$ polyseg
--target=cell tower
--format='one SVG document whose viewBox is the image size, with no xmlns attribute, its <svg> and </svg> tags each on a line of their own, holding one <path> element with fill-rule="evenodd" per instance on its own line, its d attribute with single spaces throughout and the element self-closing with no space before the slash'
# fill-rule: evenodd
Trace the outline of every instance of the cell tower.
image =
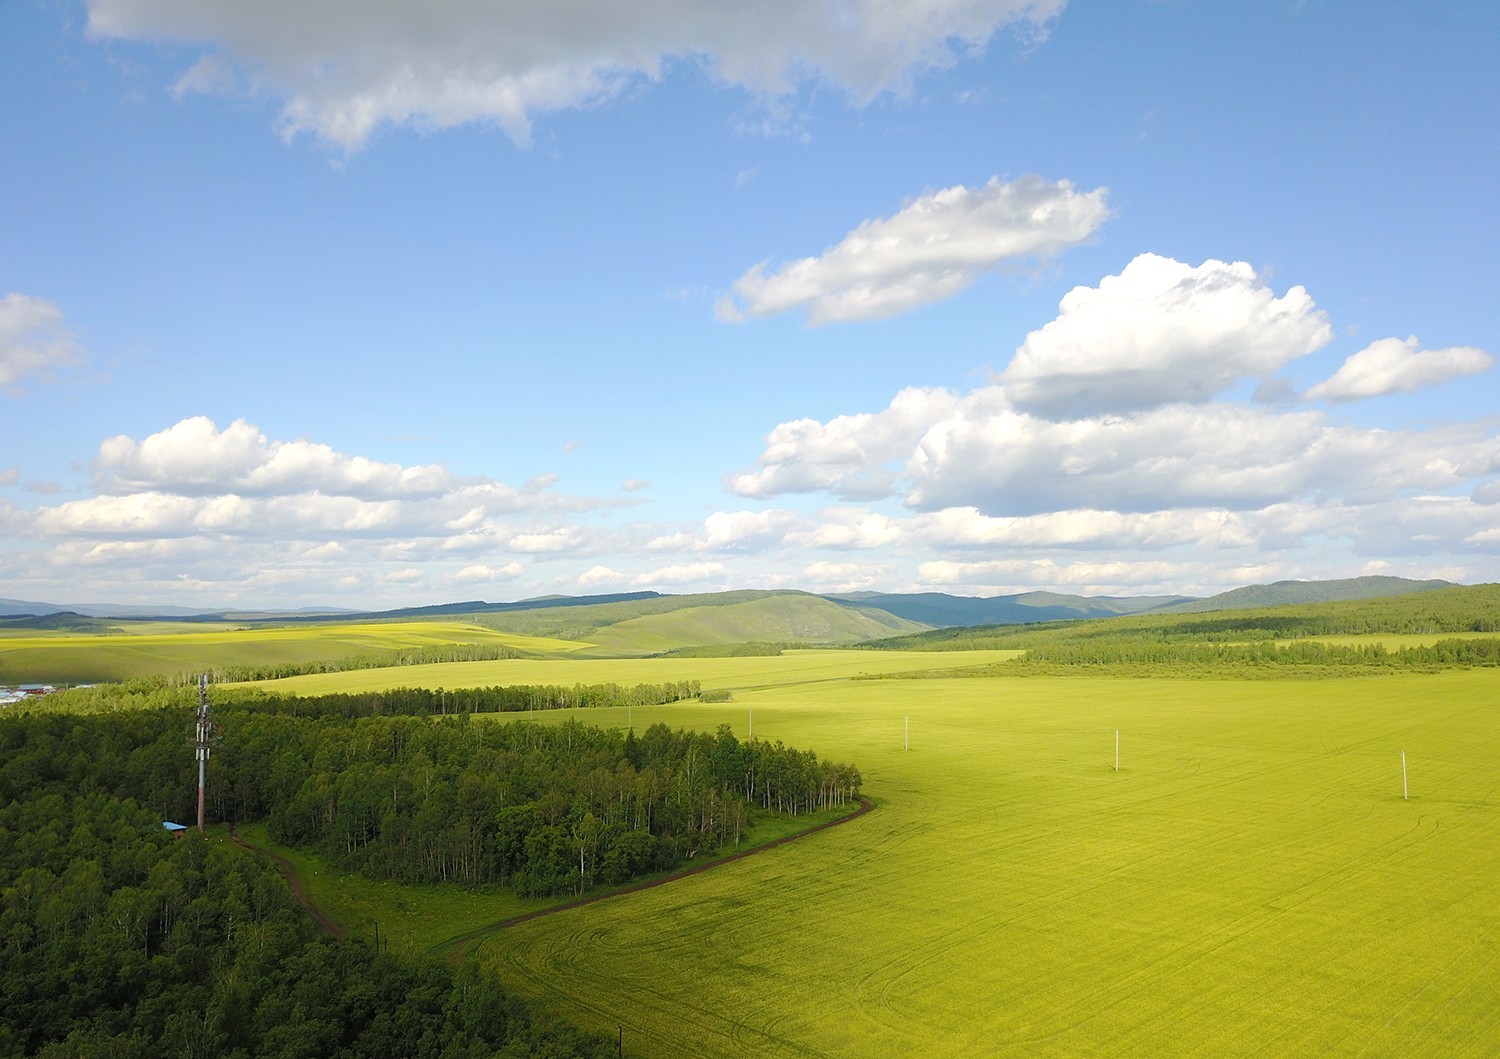
<svg viewBox="0 0 1500 1059">
<path fill-rule="evenodd" d="M 197 826 L 200 833 L 204 831 L 205 819 L 205 783 L 206 763 L 210 755 L 210 743 L 214 727 L 210 716 L 207 689 L 209 676 L 204 672 L 200 675 L 199 688 L 199 700 L 196 731 L 196 757 L 198 764 Z"/>
</svg>

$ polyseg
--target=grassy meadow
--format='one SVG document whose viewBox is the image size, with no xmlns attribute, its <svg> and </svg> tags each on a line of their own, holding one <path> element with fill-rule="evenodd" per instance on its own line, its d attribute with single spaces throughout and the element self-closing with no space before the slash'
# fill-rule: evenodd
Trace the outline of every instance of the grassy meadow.
<svg viewBox="0 0 1500 1059">
<path fill-rule="evenodd" d="M 206 667 L 326 661 L 367 653 L 458 644 L 499 645 L 529 652 L 564 653 L 578 648 L 580 644 L 504 632 L 470 622 L 450 621 L 297 623 L 286 626 L 114 621 L 111 633 L 39 633 L 33 630 L 0 631 L 0 684 L 24 682 L 72 683 L 121 680 L 157 674 L 180 675 Z"/>
<path fill-rule="evenodd" d="M 585 1028 L 623 1038 L 628 1056 L 1114 1056 L 1385 1055 L 1492 1056 L 1500 1048 L 1500 668 L 1262 672 L 1237 680 L 1211 669 L 1015 672 L 1004 664 L 1048 629 L 987 630 L 913 637 L 888 650 L 798 649 L 773 657 L 596 658 L 582 640 L 552 640 L 458 621 L 103 636 L 0 639 L 0 667 L 31 649 L 125 666 L 133 643 L 157 662 L 283 657 L 495 640 L 536 656 L 310 674 L 261 683 L 290 694 L 498 685 L 700 682 L 705 691 L 731 691 L 732 702 L 541 711 L 526 717 L 539 722 L 733 729 L 859 766 L 874 813 L 699 875 L 513 925 L 462 947 L 513 989 Z M 376 883 L 327 870 L 313 857 L 290 851 L 315 900 L 354 934 L 381 933 L 408 951 L 447 951 L 455 938 L 536 907 L 508 894 Z M 1252 633 L 1291 615 L 1295 634 L 1337 643 L 1418 646 L 1490 629 L 1492 585 L 1472 593 L 1474 613 L 1385 617 L 1381 602 L 1252 620 Z M 1207 631 L 1226 643 L 1239 637 L 1226 619 L 1174 618 L 1098 627 L 1101 636 L 1173 639 Z M 673 644 L 635 613 L 622 611 L 612 634 L 630 652 Z M 1061 638 L 1093 635 L 1088 623 L 1058 629 Z M 478 715 L 469 723 L 506 723 L 518 714 Z M 943 638 L 995 649 L 949 650 Z"/>
<path fill-rule="evenodd" d="M 1500 675 L 1490 670 L 1316 681 L 1096 680 L 1084 677 L 775 683 L 775 659 L 755 659 L 767 677 L 728 705 L 679 704 L 638 711 L 635 719 L 710 728 L 728 721 L 743 737 L 752 707 L 756 734 L 859 763 L 878 811 L 795 844 L 659 888 L 520 924 L 485 942 L 477 954 L 512 986 L 603 1032 L 623 1027 L 628 1052 L 640 1055 L 1135 1055 L 1366 1054 L 1494 1055 L 1500 1048 L 1500 893 Z M 1402 800 L 1401 751 L 1408 760 L 1411 800 Z M 584 720 L 608 724 L 615 710 L 592 710 Z M 1120 729 L 1120 771 L 1114 771 L 1114 730 Z M 644 661 L 642 680 L 666 678 Z"/>
</svg>

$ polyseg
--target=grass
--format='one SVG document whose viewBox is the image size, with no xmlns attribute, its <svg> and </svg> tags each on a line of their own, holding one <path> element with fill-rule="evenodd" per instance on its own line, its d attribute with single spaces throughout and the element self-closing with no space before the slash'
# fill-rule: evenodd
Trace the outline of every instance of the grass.
<svg viewBox="0 0 1500 1059">
<path fill-rule="evenodd" d="M 854 673 L 884 674 L 931 669 L 935 666 L 982 666 L 1017 656 L 1018 651 L 910 652 L 852 652 L 835 649 L 790 650 L 778 657 L 665 658 L 657 659 L 510 659 L 498 661 L 464 662 L 300 676 L 260 682 L 259 686 L 291 694 L 312 695 L 383 690 L 403 686 L 460 688 L 507 684 L 630 684 L 698 680 L 704 689 L 740 692 L 762 687 L 845 680 Z"/>
<path fill-rule="evenodd" d="M 601 1032 L 623 1027 L 627 1050 L 640 1055 L 1105 1055 L 1394 1054 L 1491 1055 L 1500 1049 L 1500 881 L 1492 852 L 1500 846 L 1500 674 L 1478 671 L 1310 682 L 1002 679 L 772 684 L 724 706 L 653 707 L 653 719 L 708 728 L 727 720 L 742 734 L 751 707 L 757 734 L 858 763 L 882 807 L 852 824 L 671 886 L 517 925 L 481 946 L 479 956 L 511 985 Z M 1412 800 L 1401 800 L 1400 751 L 1411 763 Z M 1121 729 L 1122 769 L 1112 770 L 1115 728 Z M 902 751 L 903 719 L 911 717 L 912 750 Z"/>
<path fill-rule="evenodd" d="M 573 902 L 573 896 L 527 899 L 496 886 L 469 888 L 440 884 L 412 885 L 376 880 L 335 867 L 314 853 L 274 842 L 263 822 L 238 827 L 239 838 L 247 845 L 287 860 L 311 902 L 349 936 L 374 937 L 377 928 L 385 944 L 402 953 L 446 955 L 460 947 L 467 949 L 473 936 L 493 933 L 498 925 L 517 917 Z M 723 852 L 729 854 L 751 849 L 796 835 L 846 814 L 849 810 L 830 810 L 794 818 L 777 815 L 760 816 L 744 845 Z M 718 858 L 706 855 L 692 859 L 669 872 L 643 877 L 635 883 L 652 881 L 713 863 Z M 612 896 L 606 887 L 589 892 L 591 900 Z M 230 841 L 223 825 L 212 829 L 218 841 Z"/>
<path fill-rule="evenodd" d="M 1010 677 L 868 681 L 853 676 L 991 665 L 1015 653 L 800 650 L 779 657 L 508 660 L 315 675 L 274 682 L 273 687 L 310 694 L 419 684 L 452 688 L 495 683 L 648 683 L 693 679 L 734 693 L 734 702 L 535 713 L 534 720 L 735 728 L 859 765 L 879 809 L 847 825 L 671 884 L 518 924 L 482 941 L 473 951 L 515 990 L 611 1037 L 622 1026 L 627 1055 L 719 1055 L 1409 1055 L 1500 1055 L 1500 871 L 1500 670 L 1282 680 Z M 302 857 L 315 899 L 358 933 L 378 919 L 392 945 L 426 950 L 524 909 L 514 897 L 438 887 L 395 887 L 337 873 Z M 1401 798 L 1401 752 L 1409 764 L 1411 800 Z M 1121 770 L 1113 770 L 1114 731 L 1121 730 Z"/>
<path fill-rule="evenodd" d="M 578 644 L 501 632 L 475 623 L 450 621 L 415 621 L 411 622 L 299 624 L 288 626 L 199 625 L 184 631 L 173 623 L 115 623 L 121 632 L 108 634 L 0 635 L 0 683 L 37 682 L 71 683 L 120 680 L 155 674 L 177 675 L 202 667 L 319 661 L 398 649 L 461 644 L 498 644 L 541 653 L 566 653 L 578 649 Z"/>
<path fill-rule="evenodd" d="M 526 900 L 499 889 L 469 889 L 444 885 L 408 885 L 374 880 L 335 868 L 311 853 L 273 843 L 263 824 L 241 825 L 237 832 L 246 843 L 288 859 L 305 888 L 310 900 L 349 934 L 373 939 L 376 927 L 393 950 L 414 954 L 439 948 L 451 938 L 521 914 L 562 902 L 558 900 Z"/>
</svg>

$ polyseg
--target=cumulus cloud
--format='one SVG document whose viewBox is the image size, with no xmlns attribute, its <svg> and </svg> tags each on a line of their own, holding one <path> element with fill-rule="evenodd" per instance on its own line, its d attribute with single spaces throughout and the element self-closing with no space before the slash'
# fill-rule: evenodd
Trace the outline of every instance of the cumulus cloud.
<svg viewBox="0 0 1500 1059">
<path fill-rule="evenodd" d="M 1488 370 L 1495 362 L 1491 355 L 1475 347 L 1453 347 L 1436 350 L 1421 350 L 1416 335 L 1403 341 L 1393 337 L 1379 340 L 1350 356 L 1332 377 L 1310 388 L 1305 394 L 1307 398 L 1342 402 L 1397 393 L 1409 393 L 1427 387 Z"/>
<path fill-rule="evenodd" d="M 899 392 L 883 412 L 839 416 L 825 423 L 805 418 L 780 424 L 767 435 L 765 449 L 757 463 L 760 469 L 726 475 L 723 483 L 730 492 L 747 497 L 765 497 L 788 493 L 828 491 L 847 499 L 872 499 L 890 495 L 897 476 L 891 464 L 904 463 L 933 422 L 941 420 L 959 404 L 959 398 L 942 388 L 908 388 Z"/>
<path fill-rule="evenodd" d="M 67 327 L 61 310 L 54 304 L 41 298 L 18 293 L 9 293 L 0 299 L 0 387 L 13 395 L 19 383 L 26 378 L 49 379 L 57 369 L 80 363 L 83 351 Z"/>
<path fill-rule="evenodd" d="M 1120 585 L 1166 586 L 1180 573 L 1180 564 L 1160 561 L 1079 561 L 1060 564 L 1048 558 L 973 562 L 938 560 L 922 564 L 919 571 L 921 578 L 930 584 L 952 586 L 998 584 L 1013 586 L 1062 588 L 1070 592 L 1101 592 Z"/>
<path fill-rule="evenodd" d="M 435 0 L 419 5 L 361 3 L 356 0 L 270 0 L 251 6 L 228 0 L 89 0 L 89 30 L 98 37 L 191 42 L 211 49 L 179 82 L 180 91 L 248 90 L 281 98 L 280 128 L 287 138 L 305 132 L 346 148 L 358 147 L 376 129 L 390 124 L 442 128 L 475 121 L 496 122 L 518 143 L 528 142 L 533 116 L 608 100 L 641 81 L 659 79 L 674 60 L 701 63 L 720 81 L 760 95 L 780 96 L 807 82 L 831 82 L 862 105 L 884 92 L 903 90 L 916 70 L 952 65 L 964 53 L 984 46 L 1002 26 L 1039 37 L 1065 0 L 929 0 L 893 6 L 872 0 L 771 0 L 753 5 L 702 4 L 693 0 L 649 0 L 627 5 L 594 0 L 558 0 L 543 4 L 475 4 L 461 0 Z"/>
<path fill-rule="evenodd" d="M 1378 437 L 1341 436 L 1314 414 L 1273 415 L 1245 407 L 1175 405 L 1126 418 L 1096 418 L 1056 423 L 1007 408 L 1003 396 L 990 389 L 973 394 L 954 415 L 933 425 L 916 448 L 908 467 L 907 504 L 923 510 L 970 505 L 987 514 L 1013 515 L 1082 508 L 1146 511 L 1187 504 L 1253 507 L 1315 487 L 1330 462 L 1337 468 L 1328 485 L 1338 488 L 1355 460 L 1370 455 L 1370 446 L 1389 454 L 1395 445 Z"/>
<path fill-rule="evenodd" d="M 812 323 L 881 319 L 947 298 L 972 286 L 983 272 L 1025 258 L 1046 258 L 1087 239 L 1108 216 L 1105 188 L 1081 193 L 1067 180 L 1052 183 L 1032 174 L 1004 184 L 997 177 L 978 189 L 959 185 L 921 196 L 890 217 L 865 221 L 836 245 L 816 257 L 803 258 L 772 270 L 764 262 L 753 267 L 733 284 L 732 291 L 716 304 L 716 314 L 723 320 L 736 321 L 802 309 Z"/>
<path fill-rule="evenodd" d="M 1210 260 L 1196 267 L 1153 254 L 1142 254 L 1097 287 L 1076 287 L 1061 300 L 1059 316 L 1027 337 L 1000 378 L 1017 408 L 1059 419 L 1103 413 L 1132 412 L 1174 402 L 1201 402 L 1216 397 L 1242 378 L 1268 379 L 1288 363 L 1324 347 L 1333 335 L 1327 320 L 1304 288 L 1295 285 L 1278 298 L 1247 263 Z"/>
<path fill-rule="evenodd" d="M 253 425 L 240 420 L 223 429 L 197 416 L 140 439 L 122 435 L 104 441 L 95 460 L 95 495 L 8 513 L 4 556 L 15 580 L 28 570 L 43 581 L 65 576 L 57 572 L 86 568 L 116 587 L 127 584 L 153 585 L 158 601 L 188 590 L 221 591 L 216 606 L 229 597 L 264 599 L 264 594 L 337 597 L 363 593 L 362 606 L 380 606 L 387 588 L 404 602 L 429 601 L 454 584 L 519 582 L 527 570 L 515 557 L 527 554 L 544 563 L 594 553 L 608 536 L 600 527 L 571 523 L 570 513 L 608 511 L 629 501 L 561 496 L 544 474 L 518 490 L 489 478 L 454 476 L 441 466 L 405 466 L 342 453 L 320 443 L 270 439 Z M 40 550 L 25 554 L 28 540 Z"/>
<path fill-rule="evenodd" d="M 923 511 L 971 507 L 985 515 L 1020 516 L 1087 509 L 1138 512 L 1190 506 L 1241 510 L 1299 496 L 1357 498 L 1453 488 L 1500 465 L 1500 441 L 1471 426 L 1424 431 L 1386 431 L 1331 424 L 1321 413 L 1308 410 L 1286 413 L 1228 403 L 1171 405 L 1128 416 L 1101 416 L 1058 422 L 1012 408 L 1004 388 L 986 385 L 961 398 L 926 402 L 937 414 L 918 426 L 892 489 L 909 507 Z M 886 464 L 859 458 L 887 441 L 880 413 L 843 424 L 799 424 L 761 458 L 761 469 L 727 479 L 745 495 L 770 496 L 791 485 L 804 492 L 816 483 L 838 494 L 847 480 L 864 480 Z M 825 441 L 830 432 L 839 435 L 843 460 L 831 463 Z M 874 434 L 871 446 L 861 446 L 861 428 Z"/>
<path fill-rule="evenodd" d="M 873 566 L 861 563 L 838 563 L 819 560 L 808 564 L 802 569 L 801 584 L 810 590 L 840 593 L 875 590 L 889 581 L 893 571 L 887 566 Z"/>
<path fill-rule="evenodd" d="M 469 583 L 489 583 L 513 580 L 523 575 L 524 569 L 519 563 L 512 562 L 499 567 L 493 567 L 486 564 L 476 564 L 461 568 L 454 577 L 454 581 Z"/>
<path fill-rule="evenodd" d="M 715 562 L 701 562 L 688 564 L 673 564 L 635 577 L 631 583 L 637 587 L 648 588 L 653 586 L 670 585 L 696 584 L 720 578 L 727 572 L 727 567 L 723 564 Z"/>
<path fill-rule="evenodd" d="M 338 453 L 329 446 L 308 441 L 271 441 L 256 427 L 240 419 L 221 431 L 210 419 L 198 415 L 138 441 L 122 434 L 108 439 L 102 445 L 94 465 L 100 485 L 110 493 L 134 493 L 153 489 L 186 496 L 230 492 L 240 495 L 270 495 L 308 492 L 368 499 L 441 495 L 458 484 L 446 470 L 437 466 L 406 467 Z"/>
<path fill-rule="evenodd" d="M 1215 397 L 1242 378 L 1265 378 L 1330 341 L 1329 323 L 1300 286 L 1277 297 L 1247 265 L 1210 261 L 1196 267 L 1145 254 L 1095 288 L 1078 287 L 1064 298 L 1057 319 L 1027 337 L 1009 368 L 993 382 L 961 395 L 942 389 L 904 389 L 880 412 L 785 422 L 771 431 L 755 468 L 724 477 L 729 491 L 758 500 L 798 492 L 825 492 L 846 500 L 898 499 L 917 512 L 972 511 L 975 517 L 1032 520 L 983 526 L 998 539 L 1034 531 L 1059 542 L 1096 532 L 1102 512 L 1134 517 L 1155 512 L 1254 510 L 1292 501 L 1357 504 L 1462 489 L 1500 471 L 1500 439 L 1479 423 L 1417 430 L 1382 430 L 1334 423 L 1318 410 L 1276 408 Z M 1382 387 L 1395 377 L 1429 379 L 1489 361 L 1480 351 L 1420 353 L 1412 342 L 1378 344 L 1350 359 L 1364 379 L 1375 377 L 1374 364 L 1386 364 Z M 834 521 L 817 531 L 830 543 L 857 539 L 851 524 Z M 1131 525 L 1168 538 L 1185 530 L 1180 518 Z"/>
</svg>

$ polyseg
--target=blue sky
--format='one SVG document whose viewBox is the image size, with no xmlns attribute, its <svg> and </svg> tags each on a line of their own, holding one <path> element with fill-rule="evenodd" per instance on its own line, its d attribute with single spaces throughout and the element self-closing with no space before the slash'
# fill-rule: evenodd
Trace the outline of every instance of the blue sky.
<svg viewBox="0 0 1500 1059">
<path fill-rule="evenodd" d="M 1500 299 L 1495 296 L 1500 107 L 1495 4 L 927 1 L 891 8 L 868 0 L 730 5 L 572 0 L 523 8 L 445 0 L 372 14 L 353 0 L 244 4 L 226 0 L 21 0 L 0 10 L 0 597 L 192 606 L 388 606 L 559 593 L 785 587 L 824 591 L 1207 593 L 1250 582 L 1381 573 L 1472 582 L 1500 580 Z"/>
</svg>

